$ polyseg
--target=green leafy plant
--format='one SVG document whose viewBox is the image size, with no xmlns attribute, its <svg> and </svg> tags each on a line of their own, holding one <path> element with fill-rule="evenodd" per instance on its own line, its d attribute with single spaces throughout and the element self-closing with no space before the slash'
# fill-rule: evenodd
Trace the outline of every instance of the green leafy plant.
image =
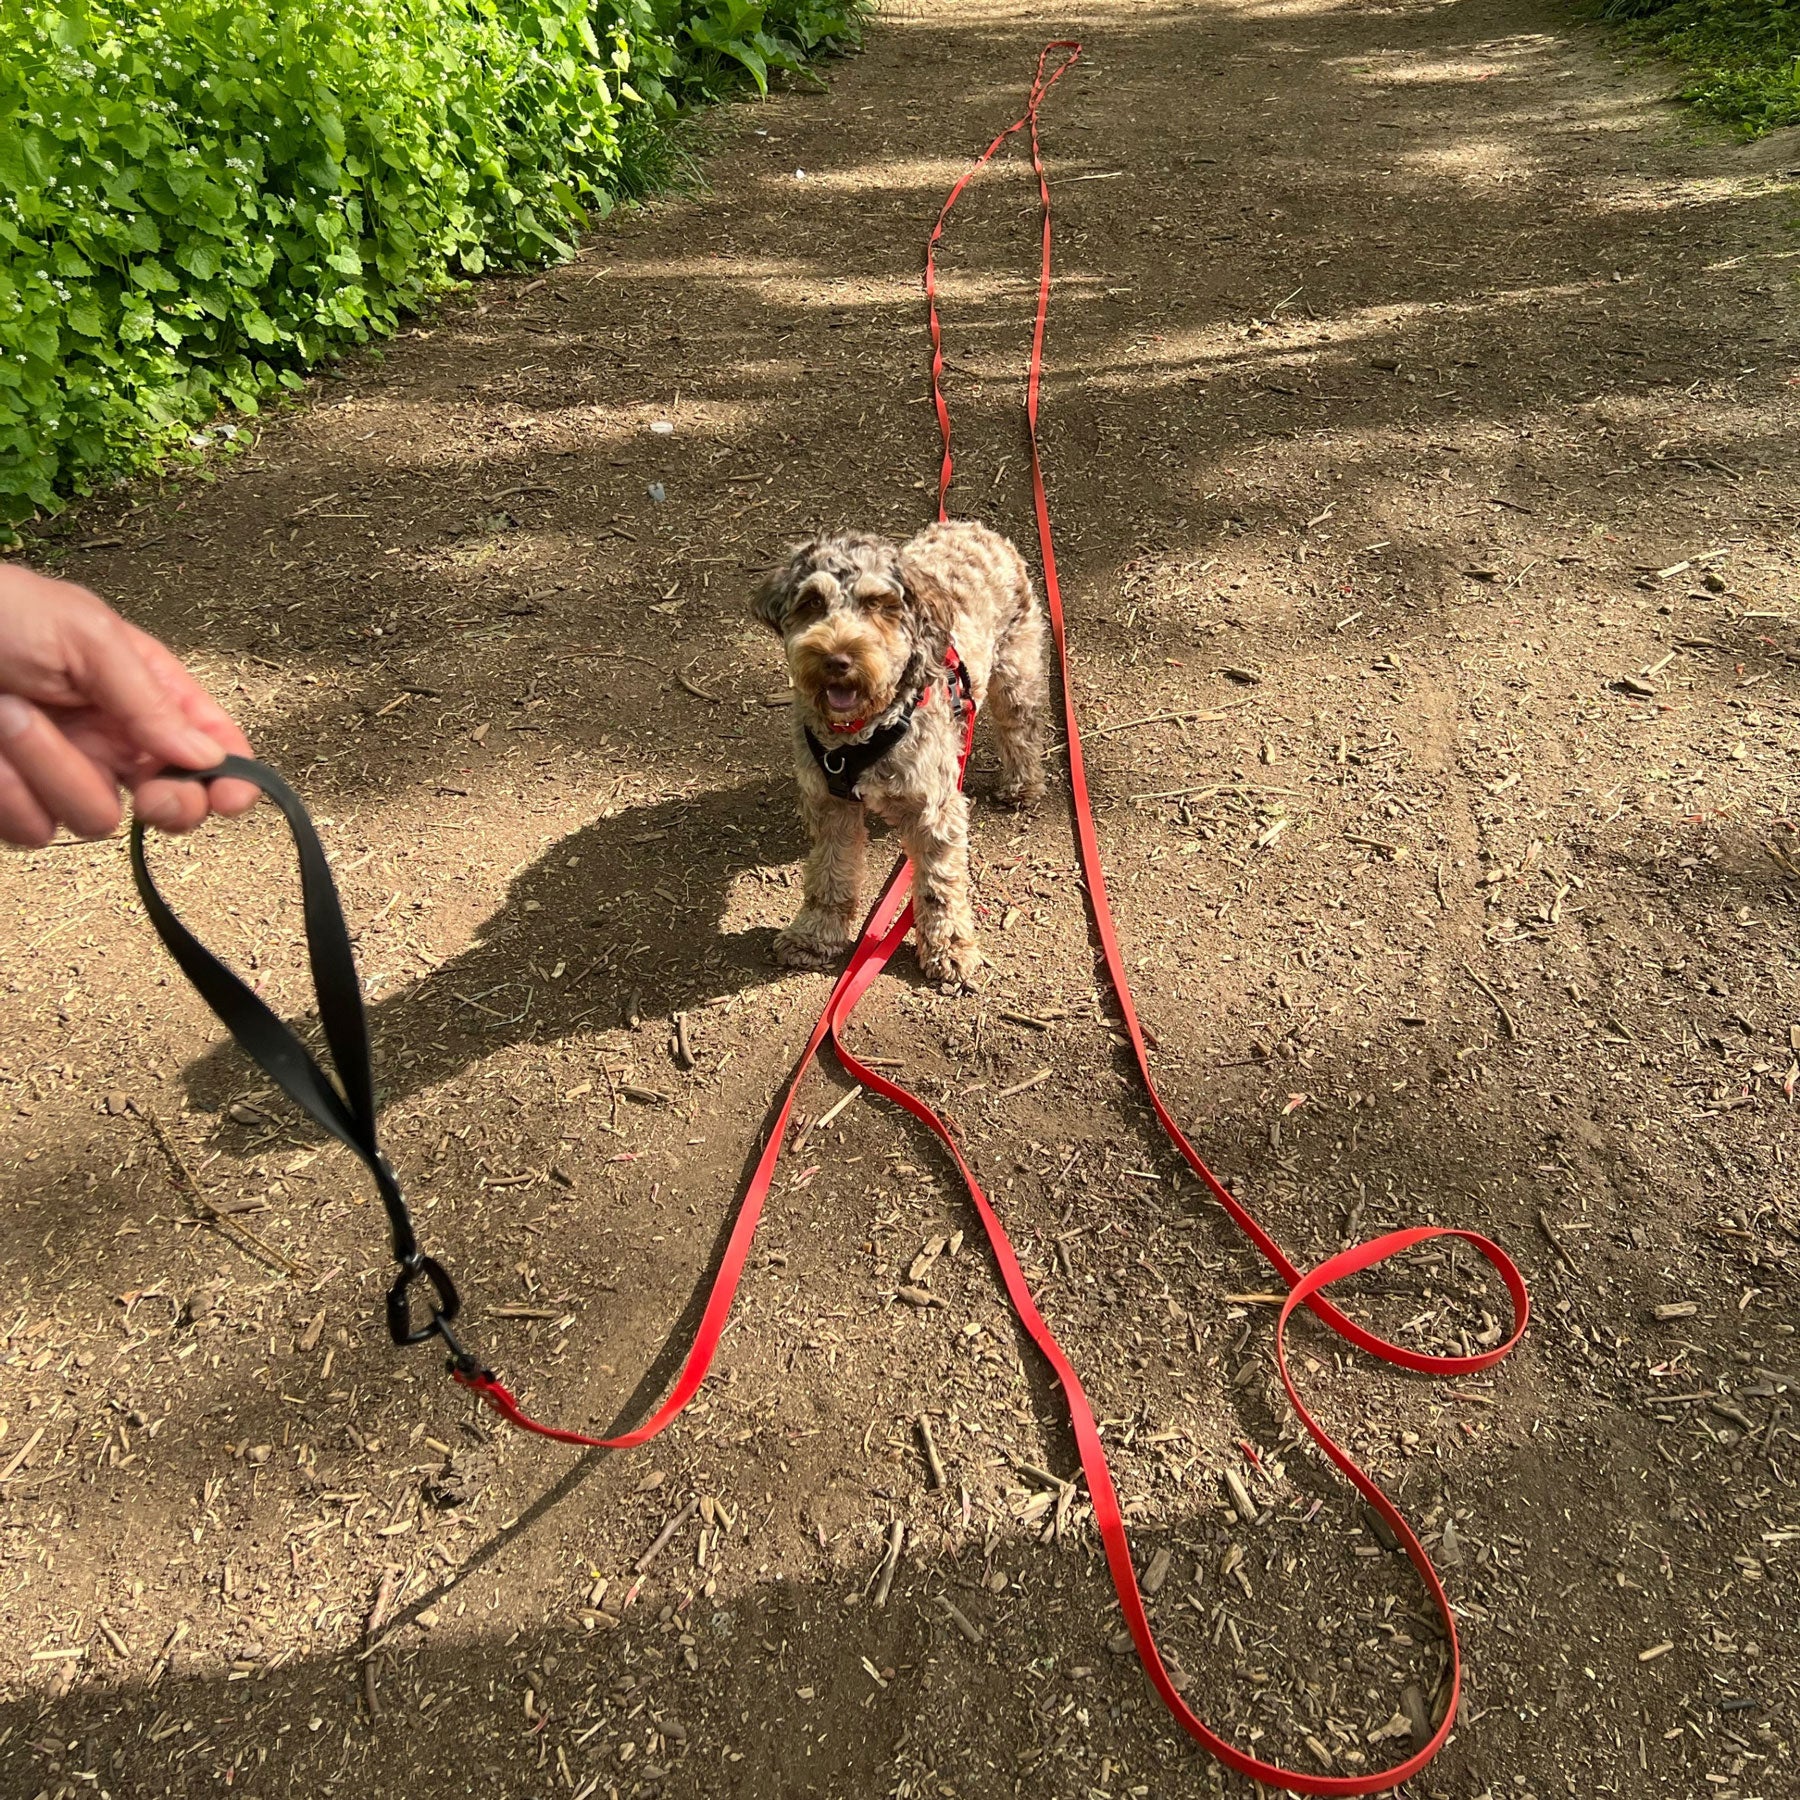
<svg viewBox="0 0 1800 1800">
<path fill-rule="evenodd" d="M 1800 121 L 1800 9 L 1768 0 L 1601 0 L 1597 8 L 1600 17 L 1621 25 L 1632 39 L 1688 65 L 1695 72 L 1680 94 L 1706 113 L 1753 137 Z"/>
<path fill-rule="evenodd" d="M 444 288 L 486 269 L 566 258 L 581 224 L 653 185 L 672 161 L 664 127 L 688 108 L 788 70 L 857 32 L 857 0 L 13 0 L 0 11 L 0 528 L 180 447 L 202 447 L 236 428 L 207 425 L 223 405 L 248 414 L 323 357 L 386 332 Z"/>
</svg>

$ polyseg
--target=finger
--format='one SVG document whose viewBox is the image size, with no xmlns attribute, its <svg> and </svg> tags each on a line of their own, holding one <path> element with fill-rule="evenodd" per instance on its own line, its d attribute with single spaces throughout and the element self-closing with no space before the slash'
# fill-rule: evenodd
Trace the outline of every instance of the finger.
<svg viewBox="0 0 1800 1800">
<path fill-rule="evenodd" d="M 207 785 L 203 783 L 153 774 L 133 787 L 133 805 L 136 816 L 147 824 L 167 833 L 182 833 L 193 830 L 207 818 L 209 809 Z"/>
<path fill-rule="evenodd" d="M 110 777 L 71 744 L 39 708 L 13 694 L 0 694 L 0 750 L 44 811 L 82 837 L 102 837 L 117 828 L 120 817 L 117 791 Z"/>
<path fill-rule="evenodd" d="M 212 782 L 207 789 L 213 811 L 230 818 L 240 815 L 255 805 L 262 793 L 251 783 L 234 780 Z"/>
<path fill-rule="evenodd" d="M 232 717 L 163 642 L 124 620 L 121 624 L 168 699 L 195 728 L 230 752 L 246 756 L 253 754 L 248 739 Z"/>
<path fill-rule="evenodd" d="M 0 755 L 0 841 L 24 848 L 40 848 L 49 843 L 54 834 L 54 824 L 30 793 L 23 780 L 6 760 Z"/>
<path fill-rule="evenodd" d="M 151 657 L 145 648 L 155 642 L 102 606 L 82 610 L 68 625 L 67 653 L 71 674 L 85 701 L 111 716 L 134 745 L 164 762 L 197 769 L 216 764 L 223 752 L 217 737 L 193 724 L 185 704 L 188 689 L 205 696 L 171 653 L 155 645 L 161 656 Z M 167 664 L 180 679 L 171 681 Z"/>
<path fill-rule="evenodd" d="M 253 756 L 251 745 L 238 725 L 162 643 L 128 624 L 129 629 L 152 671 L 188 721 L 227 752 L 246 757 Z M 228 817 L 247 811 L 260 797 L 260 790 L 247 782 L 227 781 L 211 783 L 209 794 L 212 809 Z"/>
<path fill-rule="evenodd" d="M 248 785 L 240 782 L 205 784 L 196 780 L 164 775 L 165 761 L 125 747 L 89 712 L 72 721 L 59 719 L 66 736 L 101 766 L 110 767 L 132 794 L 134 812 L 144 822 L 168 832 L 186 832 L 201 823 L 208 815 L 210 794 L 227 785 L 233 791 Z"/>
</svg>

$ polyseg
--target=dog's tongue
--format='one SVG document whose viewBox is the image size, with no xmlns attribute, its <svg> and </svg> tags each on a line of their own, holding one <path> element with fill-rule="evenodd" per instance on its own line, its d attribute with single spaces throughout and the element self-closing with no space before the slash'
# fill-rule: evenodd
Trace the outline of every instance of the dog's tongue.
<svg viewBox="0 0 1800 1800">
<path fill-rule="evenodd" d="M 826 687 L 825 696 L 831 709 L 836 712 L 848 712 L 854 709 L 858 700 L 857 690 L 850 685 L 833 685 Z"/>
</svg>

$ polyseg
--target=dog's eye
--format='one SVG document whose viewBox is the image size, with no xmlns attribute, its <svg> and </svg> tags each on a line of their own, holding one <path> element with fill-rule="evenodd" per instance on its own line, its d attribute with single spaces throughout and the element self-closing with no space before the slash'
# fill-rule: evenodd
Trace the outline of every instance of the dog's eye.
<svg viewBox="0 0 1800 1800">
<path fill-rule="evenodd" d="M 822 617 L 827 610 L 827 600 L 816 588 L 802 590 L 794 599 L 788 610 L 788 621 L 798 623 L 809 623 Z"/>
<path fill-rule="evenodd" d="M 904 594 L 899 588 L 884 582 L 871 581 L 859 584 L 854 591 L 854 598 L 859 607 L 867 611 L 886 613 L 896 613 L 904 607 Z"/>
</svg>

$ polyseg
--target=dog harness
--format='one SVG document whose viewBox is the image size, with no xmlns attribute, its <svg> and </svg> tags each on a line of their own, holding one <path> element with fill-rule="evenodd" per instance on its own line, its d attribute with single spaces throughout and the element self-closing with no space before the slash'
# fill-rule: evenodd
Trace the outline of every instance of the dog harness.
<svg viewBox="0 0 1800 1800">
<path fill-rule="evenodd" d="M 833 798 L 850 803 L 861 803 L 859 784 L 863 776 L 907 736 L 917 709 L 927 702 L 937 683 L 929 682 L 896 718 L 878 728 L 867 738 L 857 743 L 823 746 L 809 727 L 804 729 L 807 744 Z M 945 690 L 958 722 L 962 721 L 965 707 L 973 704 L 968 673 L 952 643 L 945 652 Z"/>
</svg>

